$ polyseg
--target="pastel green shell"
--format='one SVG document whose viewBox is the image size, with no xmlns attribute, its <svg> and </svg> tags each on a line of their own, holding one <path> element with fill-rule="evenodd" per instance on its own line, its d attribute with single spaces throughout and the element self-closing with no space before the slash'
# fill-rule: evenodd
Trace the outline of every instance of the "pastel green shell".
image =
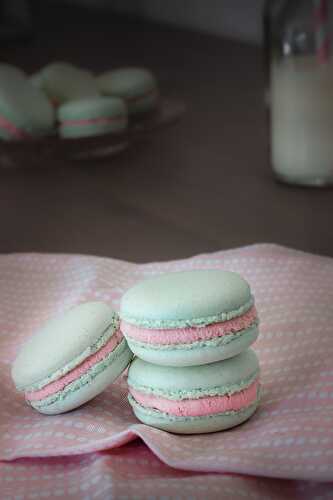
<svg viewBox="0 0 333 500">
<path fill-rule="evenodd" d="M 120 312 L 121 318 L 130 323 L 138 326 L 152 329 L 177 328 L 192 326 L 198 327 L 217 322 L 228 320 L 241 315 L 251 308 L 254 302 L 248 283 L 236 273 L 220 270 L 195 270 L 191 271 L 163 274 L 139 283 L 125 293 L 122 299 Z"/>
</svg>

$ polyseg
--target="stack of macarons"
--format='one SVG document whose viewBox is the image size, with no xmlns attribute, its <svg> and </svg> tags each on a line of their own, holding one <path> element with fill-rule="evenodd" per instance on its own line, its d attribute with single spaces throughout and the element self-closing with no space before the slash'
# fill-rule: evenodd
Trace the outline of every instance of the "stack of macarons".
<svg viewBox="0 0 333 500">
<path fill-rule="evenodd" d="M 150 71 L 144 68 L 130 67 L 125 67 L 105 72 L 97 78 L 98 87 L 103 95 L 112 96 L 117 96 L 125 101 L 130 116 L 145 113 L 153 110 L 158 106 L 159 93 L 156 79 Z"/>
<path fill-rule="evenodd" d="M 150 71 L 143 68 L 131 67 L 119 68 L 97 76 L 86 70 L 65 62 L 52 62 L 29 77 L 19 69 L 6 64 L 0 64 L 0 139 L 9 140 L 22 140 L 41 135 L 49 135 L 57 131 L 62 138 L 86 137 L 124 131 L 127 127 L 129 118 L 141 116 L 157 108 L 159 92 L 156 79 Z"/>
<path fill-rule="evenodd" d="M 258 317 L 249 285 L 242 277 L 235 273 L 218 270 L 198 270 L 166 274 L 141 282 L 126 292 L 121 301 L 121 329 L 131 350 L 137 357 L 130 366 L 128 375 L 129 401 L 138 419 L 151 426 L 177 433 L 198 433 L 222 430 L 235 426 L 249 418 L 257 407 L 260 395 L 259 368 L 258 360 L 253 350 L 248 349 L 258 336 Z"/>
<path fill-rule="evenodd" d="M 24 392 L 27 403 L 43 414 L 58 414 L 74 409 L 98 395 L 130 365 L 128 375 L 129 401 L 137 418 L 144 423 L 167 431 L 186 434 L 211 432 L 230 428 L 247 420 L 257 408 L 260 395 L 259 364 L 255 352 L 248 348 L 258 336 L 258 319 L 249 285 L 242 277 L 235 273 L 218 270 L 199 270 L 166 274 L 143 281 L 127 291 L 122 298 L 120 316 L 104 303 L 90 302 L 78 305 L 63 315 L 49 322 L 22 347 L 13 365 L 12 376 L 17 389 Z"/>
</svg>

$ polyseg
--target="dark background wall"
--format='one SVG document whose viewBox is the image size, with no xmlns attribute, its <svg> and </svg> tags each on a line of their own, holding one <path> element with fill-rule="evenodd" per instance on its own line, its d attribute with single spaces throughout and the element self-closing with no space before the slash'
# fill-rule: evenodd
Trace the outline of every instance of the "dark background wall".
<svg viewBox="0 0 333 500">
<path fill-rule="evenodd" d="M 258 43 L 261 39 L 261 11 L 264 0 L 143 0 L 67 0 L 68 2 L 98 7 L 110 7 L 123 12 L 134 13 L 154 20 L 163 21 L 177 25 L 211 33 Z"/>
</svg>

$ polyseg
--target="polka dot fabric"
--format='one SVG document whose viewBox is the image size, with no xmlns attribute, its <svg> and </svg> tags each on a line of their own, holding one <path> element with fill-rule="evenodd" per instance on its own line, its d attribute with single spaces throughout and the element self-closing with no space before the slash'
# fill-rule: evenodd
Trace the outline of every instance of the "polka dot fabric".
<svg viewBox="0 0 333 500">
<path fill-rule="evenodd" d="M 242 500 L 246 499 L 257 500 L 308 500 L 312 499 L 323 500 L 329 499 L 332 491 L 327 483 L 322 483 L 281 480 L 213 473 L 198 473 L 173 469 L 162 462 L 143 444 L 137 441 L 127 446 L 106 451 L 82 456 L 31 460 L 23 459 L 0 465 L 0 487 L 1 497 L 8 500 L 43 499 L 51 499 L 64 498 L 68 500 L 172 500 Z"/>
<path fill-rule="evenodd" d="M 255 245 L 239 249 L 198 256 L 182 261 L 138 265 L 116 260 L 92 257 L 59 255 L 17 254 L 0 257 L 0 484 L 0 493 L 5 498 L 217 498 L 303 498 L 331 498 L 333 475 L 333 259 L 308 254 L 273 245 Z M 159 273 L 198 268 L 219 268 L 239 272 L 248 280 L 254 293 L 261 321 L 259 338 L 254 345 L 262 366 L 263 398 L 259 410 L 248 422 L 227 432 L 195 436 L 177 436 L 140 424 L 133 415 L 126 397 L 126 374 L 93 401 L 70 413 L 51 417 L 39 414 L 27 406 L 21 394 L 17 393 L 10 378 L 10 368 L 20 345 L 49 318 L 87 300 L 103 300 L 118 310 L 121 294 L 139 280 Z M 135 488 L 140 477 L 140 488 Z"/>
</svg>

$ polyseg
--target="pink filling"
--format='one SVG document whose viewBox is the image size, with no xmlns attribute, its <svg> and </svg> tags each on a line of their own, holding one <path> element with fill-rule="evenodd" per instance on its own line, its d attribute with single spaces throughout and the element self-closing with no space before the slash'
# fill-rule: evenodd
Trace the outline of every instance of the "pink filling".
<svg viewBox="0 0 333 500">
<path fill-rule="evenodd" d="M 232 411 L 238 411 L 248 406 L 256 401 L 259 382 L 258 378 L 247 388 L 231 395 L 204 397 L 197 399 L 171 400 L 161 397 L 157 397 L 153 395 L 144 393 L 140 391 L 130 388 L 130 393 L 137 402 L 144 407 L 155 409 L 162 412 L 177 416 L 203 416 Z"/>
<path fill-rule="evenodd" d="M 211 324 L 204 327 L 194 327 L 170 329 L 162 329 L 158 330 L 143 328 L 121 321 L 121 331 L 128 337 L 138 341 L 154 344 L 166 345 L 173 344 L 188 344 L 196 341 L 213 339 L 219 337 L 238 332 L 251 326 L 251 325 L 257 317 L 257 313 L 254 305 L 251 309 L 241 316 L 227 321 Z"/>
<path fill-rule="evenodd" d="M 19 139 L 30 139 L 31 137 L 28 133 L 23 130 L 18 128 L 4 117 L 0 116 L 0 127 L 8 131 L 14 138 Z"/>
<path fill-rule="evenodd" d="M 120 116 L 110 117 L 103 117 L 87 119 L 66 120 L 62 122 L 63 127 L 64 126 L 71 126 L 95 124 L 106 124 L 111 123 L 116 121 L 120 121 L 124 120 L 124 116 L 122 115 L 118 115 Z"/>
<path fill-rule="evenodd" d="M 62 377 L 37 391 L 27 392 L 25 395 L 27 400 L 31 401 L 35 401 L 43 399 L 60 391 L 66 386 L 83 375 L 98 362 L 103 360 L 108 354 L 114 350 L 121 341 L 123 337 L 120 331 L 116 331 L 112 336 L 108 342 L 98 351 L 87 358 L 79 365 Z"/>
</svg>

